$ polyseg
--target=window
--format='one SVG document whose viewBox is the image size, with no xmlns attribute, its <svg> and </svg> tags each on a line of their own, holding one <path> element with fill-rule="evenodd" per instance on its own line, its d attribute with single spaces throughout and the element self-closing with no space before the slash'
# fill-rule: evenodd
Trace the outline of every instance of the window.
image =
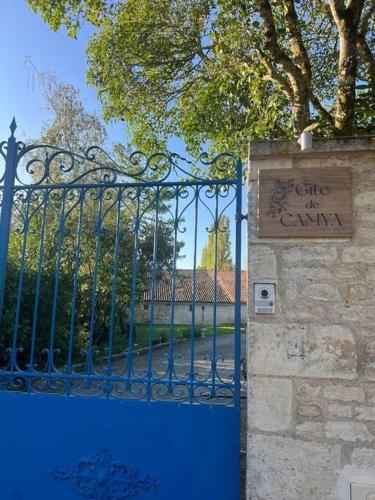
<svg viewBox="0 0 375 500">
<path fill-rule="evenodd" d="M 149 309 L 149 305 L 148 304 L 144 304 L 143 306 L 144 310 L 148 310 Z"/>
<path fill-rule="evenodd" d="M 189 311 L 192 312 L 192 306 L 190 303 L 189 307 Z"/>
</svg>

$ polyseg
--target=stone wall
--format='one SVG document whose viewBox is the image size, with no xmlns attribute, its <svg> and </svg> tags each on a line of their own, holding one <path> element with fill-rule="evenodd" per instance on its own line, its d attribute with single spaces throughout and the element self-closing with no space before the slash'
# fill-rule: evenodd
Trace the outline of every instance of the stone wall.
<svg viewBox="0 0 375 500">
<path fill-rule="evenodd" d="M 302 152 L 295 141 L 255 142 L 250 147 L 249 200 L 249 292 L 248 353 L 248 499 L 293 500 L 350 500 L 350 481 L 361 480 L 375 484 L 375 137 L 329 140 L 314 140 L 313 152 Z M 258 239 L 257 234 L 257 169 L 339 167 L 352 167 L 354 232 L 352 239 Z M 275 282 L 277 294 L 276 315 L 258 315 L 253 312 L 253 282 Z"/>
<path fill-rule="evenodd" d="M 212 303 L 205 304 L 197 304 L 195 308 L 195 323 L 198 325 L 213 325 L 214 308 Z M 174 316 L 174 320 L 175 324 L 182 324 L 191 325 L 192 313 L 190 309 L 191 303 L 175 303 Z M 169 324 L 171 315 L 171 307 L 170 303 L 165 303 L 159 302 L 155 303 L 154 314 L 154 322 L 157 324 Z M 234 305 L 230 304 L 217 304 L 216 312 L 218 324 L 234 324 Z M 135 307 L 136 323 L 148 323 L 150 319 L 150 305 L 148 309 L 144 309 L 144 304 L 140 304 Z M 246 325 L 247 308 L 246 304 L 241 304 L 241 322 Z M 201 309 L 203 305 L 204 310 Z"/>
</svg>

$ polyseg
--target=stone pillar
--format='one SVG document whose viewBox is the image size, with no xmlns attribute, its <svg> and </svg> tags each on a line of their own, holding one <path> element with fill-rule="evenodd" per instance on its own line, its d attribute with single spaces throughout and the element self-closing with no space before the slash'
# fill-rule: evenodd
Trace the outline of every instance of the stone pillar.
<svg viewBox="0 0 375 500">
<path fill-rule="evenodd" d="M 248 436 L 247 499 L 267 500 L 350 500 L 350 482 L 359 481 L 375 484 L 375 136 L 362 138 L 314 139 L 312 152 L 301 152 L 296 141 L 254 142 L 250 146 L 249 199 L 249 248 L 248 253 L 249 277 L 248 360 Z M 287 239 L 283 238 L 261 239 L 257 235 L 257 210 L 258 170 L 263 169 L 318 168 L 351 167 L 353 178 L 353 237 L 349 239 Z M 275 315 L 254 314 L 253 282 L 276 283 L 277 299 Z"/>
</svg>

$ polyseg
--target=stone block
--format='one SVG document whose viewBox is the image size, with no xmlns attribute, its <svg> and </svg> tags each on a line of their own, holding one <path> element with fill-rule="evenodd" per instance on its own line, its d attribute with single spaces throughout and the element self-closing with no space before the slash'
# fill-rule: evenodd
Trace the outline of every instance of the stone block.
<svg viewBox="0 0 375 500">
<path fill-rule="evenodd" d="M 341 259 L 345 263 L 350 263 L 354 262 L 363 263 L 375 263 L 375 247 L 366 247 L 357 245 L 359 246 L 351 246 L 344 248 Z"/>
<path fill-rule="evenodd" d="M 328 407 L 328 416 L 331 418 L 340 418 L 351 419 L 353 414 L 351 406 L 347 405 L 334 404 L 330 404 Z"/>
<path fill-rule="evenodd" d="M 356 407 L 354 411 L 355 413 L 355 418 L 359 420 L 362 420 L 375 421 L 375 407 Z"/>
<path fill-rule="evenodd" d="M 373 384 L 367 388 L 367 394 L 368 400 L 370 405 L 374 405 L 375 407 L 375 388 Z"/>
<path fill-rule="evenodd" d="M 316 284 L 310 284 L 303 281 L 297 284 L 294 282 L 288 282 L 285 284 L 286 300 L 286 306 L 290 306 L 295 307 L 295 302 L 297 301 L 299 305 L 310 309 L 312 305 L 312 301 L 337 302 L 342 300 L 339 289 L 332 285 L 326 283 Z"/>
<path fill-rule="evenodd" d="M 368 295 L 368 288 L 367 286 L 359 285 L 348 285 L 345 290 L 345 299 L 350 300 L 363 300 L 367 299 Z"/>
<path fill-rule="evenodd" d="M 284 306 L 286 320 L 289 322 L 312 323 L 317 323 L 317 319 L 318 317 L 321 324 L 338 324 L 342 323 L 342 315 L 345 304 L 345 300 L 332 302 L 322 301 L 311 301 L 306 298 L 302 301 L 298 295 L 294 300 L 288 300 Z"/>
<path fill-rule="evenodd" d="M 319 399 L 320 389 L 320 385 L 315 386 L 307 383 L 302 383 L 298 385 L 297 390 L 297 395 L 300 400 L 300 401 L 307 402 L 313 402 Z"/>
<path fill-rule="evenodd" d="M 256 500 L 332 500 L 332 493 L 336 479 L 336 472 L 340 467 L 340 446 L 318 444 L 296 439 L 258 435 L 252 435 L 249 446 L 248 499 Z"/>
<path fill-rule="evenodd" d="M 298 364 L 301 360 L 297 358 L 288 359 L 287 355 L 286 336 L 286 329 L 283 324 L 271 323 L 264 323 L 260 322 L 250 322 L 249 327 L 249 349 L 248 347 L 249 361 L 248 366 L 250 371 L 254 374 L 261 375 L 280 375 L 278 376 L 292 375 L 298 371 Z"/>
<path fill-rule="evenodd" d="M 374 191 L 363 191 L 356 194 L 353 198 L 353 204 L 354 208 L 363 209 L 368 210 L 366 209 L 371 209 L 375 208 L 375 202 Z"/>
<path fill-rule="evenodd" d="M 354 264 L 350 265 L 346 264 L 339 264 L 335 265 L 332 272 L 336 280 L 338 279 L 341 280 L 348 281 L 350 282 L 356 279 L 361 279 L 363 278 L 360 271 L 356 265 Z"/>
<path fill-rule="evenodd" d="M 371 227 L 372 228 L 367 227 L 363 227 L 357 226 L 354 230 L 353 239 L 353 243 L 357 244 L 358 245 L 363 244 L 367 246 L 371 245 L 371 246 L 375 245 L 375 230 Z"/>
<path fill-rule="evenodd" d="M 375 281 L 375 271 L 374 266 L 370 266 L 366 271 L 366 279 L 368 282 Z M 363 280 L 363 276 L 362 274 L 362 278 Z"/>
<path fill-rule="evenodd" d="M 309 326 L 306 336 L 306 354 L 305 359 L 298 357 L 288 357 L 287 329 L 283 325 L 270 323 L 266 324 L 260 321 L 250 323 L 249 333 L 250 337 L 249 348 L 249 366 L 254 374 L 273 375 L 283 376 L 292 375 L 308 377 L 352 379 L 356 377 L 356 355 L 354 338 L 350 330 L 346 327 L 337 325 L 319 326 Z"/>
<path fill-rule="evenodd" d="M 296 433 L 298 436 L 308 440 L 321 440 L 325 439 L 325 427 L 324 423 L 318 422 L 314 422 L 308 421 L 296 426 Z"/>
<path fill-rule="evenodd" d="M 371 326 L 375 323 L 375 308 L 367 305 L 353 304 L 348 307 L 343 309 L 342 315 L 343 321 L 351 322 L 362 327 Z"/>
<path fill-rule="evenodd" d="M 375 331 L 371 328 L 368 329 L 364 331 L 364 335 L 359 336 L 363 331 L 358 330 L 357 347 L 358 345 L 358 372 L 359 376 L 365 378 L 369 381 L 375 379 L 375 344 L 374 337 L 369 337 L 365 335 L 375 335 Z M 375 404 L 374 402 L 370 404 Z"/>
<path fill-rule="evenodd" d="M 275 253 L 270 247 L 263 245 L 252 245 L 249 250 L 249 258 L 250 278 L 252 282 L 262 281 L 266 280 L 270 280 L 277 281 L 277 261 Z"/>
<path fill-rule="evenodd" d="M 340 384 L 336 384 L 334 385 L 329 385 L 324 388 L 323 393 L 324 397 L 330 400 L 337 400 L 347 402 L 352 402 L 350 401 L 359 402 L 365 402 L 365 395 L 364 390 L 360 387 L 351 386 L 347 386 Z"/>
<path fill-rule="evenodd" d="M 318 417 L 322 416 L 322 409 L 320 406 L 316 405 L 310 405 L 305 404 L 298 406 L 298 415 L 305 417 Z"/>
<path fill-rule="evenodd" d="M 264 431 L 270 431 L 274 432 L 287 430 L 290 426 L 292 418 L 292 398 L 293 392 L 291 380 L 287 379 L 269 378 L 264 378 L 254 377 L 251 382 L 249 394 L 249 426 Z"/>
<path fill-rule="evenodd" d="M 329 302 L 341 301 L 341 296 L 339 290 L 335 287 L 328 284 L 323 283 L 321 284 L 317 284 L 311 285 L 305 288 L 302 293 L 302 297 L 309 301 L 313 300 Z"/>
<path fill-rule="evenodd" d="M 371 211 L 372 212 L 368 212 L 361 210 L 357 209 L 356 220 L 358 224 L 372 226 L 375 224 L 375 213 Z"/>
<path fill-rule="evenodd" d="M 326 431 L 328 439 L 338 439 L 346 441 L 355 442 L 372 442 L 374 439 L 373 435 L 371 434 L 365 424 L 357 422 L 335 421 L 329 421 L 326 425 Z"/>
<path fill-rule="evenodd" d="M 311 326 L 307 334 L 306 363 L 305 372 L 307 376 L 317 376 L 329 378 L 346 378 L 350 379 L 356 377 L 356 370 L 357 360 L 355 339 L 350 329 L 344 326 L 336 325 L 327 325 L 325 326 Z"/>
<path fill-rule="evenodd" d="M 360 468 L 368 469 L 375 468 L 375 449 L 371 448 L 354 448 L 351 454 L 351 464 Z"/>
<path fill-rule="evenodd" d="M 333 279 L 333 276 L 329 268 L 325 267 L 314 267 L 299 266 L 295 267 L 283 267 L 282 271 L 283 273 L 283 284 L 293 283 L 304 284 L 309 284 L 315 282 L 327 282 Z"/>
<path fill-rule="evenodd" d="M 301 245 L 285 249 L 282 254 L 284 262 L 289 265 L 299 265 L 302 263 L 309 263 L 313 262 L 322 263 L 329 263 L 334 262 L 337 257 L 337 251 L 335 247 L 331 245 L 315 244 L 317 245 Z"/>
</svg>

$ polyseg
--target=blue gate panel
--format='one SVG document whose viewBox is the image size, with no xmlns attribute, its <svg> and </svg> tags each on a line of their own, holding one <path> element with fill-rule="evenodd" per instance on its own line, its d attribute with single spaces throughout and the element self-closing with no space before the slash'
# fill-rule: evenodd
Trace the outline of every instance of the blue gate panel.
<svg viewBox="0 0 375 500">
<path fill-rule="evenodd" d="M 204 405 L 169 402 L 128 401 L 3 392 L 0 395 L 0 432 L 1 452 L 0 456 L 1 500 L 78 500 L 83 498 L 99 500 L 117 500 L 131 498 L 139 500 L 239 500 L 239 408 L 232 406 Z"/>
<path fill-rule="evenodd" d="M 230 153 L 221 153 L 211 160 L 203 153 L 197 163 L 169 152 L 146 155 L 138 150 L 119 163 L 97 145 L 80 152 L 71 152 L 54 145 L 28 144 L 15 140 L 16 121 L 11 122 L 9 139 L 0 144 L 0 500 L 128 500 L 239 500 L 241 316 L 241 273 L 242 163 Z M 205 300 L 201 297 L 201 283 L 198 278 L 199 258 L 207 241 L 211 257 L 206 267 Z M 220 304 L 233 304 L 234 324 L 221 329 Z M 224 241 L 230 242 L 230 227 L 235 228 L 235 259 L 222 249 Z M 179 325 L 178 302 L 189 305 L 189 325 Z M 223 292 L 219 271 L 232 268 L 230 291 Z M 184 245 L 192 266 L 182 275 L 178 263 Z M 158 316 L 159 301 L 166 308 L 167 319 Z M 203 314 L 203 302 L 209 302 L 210 309 Z M 202 318 L 195 313 L 202 304 Z"/>
</svg>

